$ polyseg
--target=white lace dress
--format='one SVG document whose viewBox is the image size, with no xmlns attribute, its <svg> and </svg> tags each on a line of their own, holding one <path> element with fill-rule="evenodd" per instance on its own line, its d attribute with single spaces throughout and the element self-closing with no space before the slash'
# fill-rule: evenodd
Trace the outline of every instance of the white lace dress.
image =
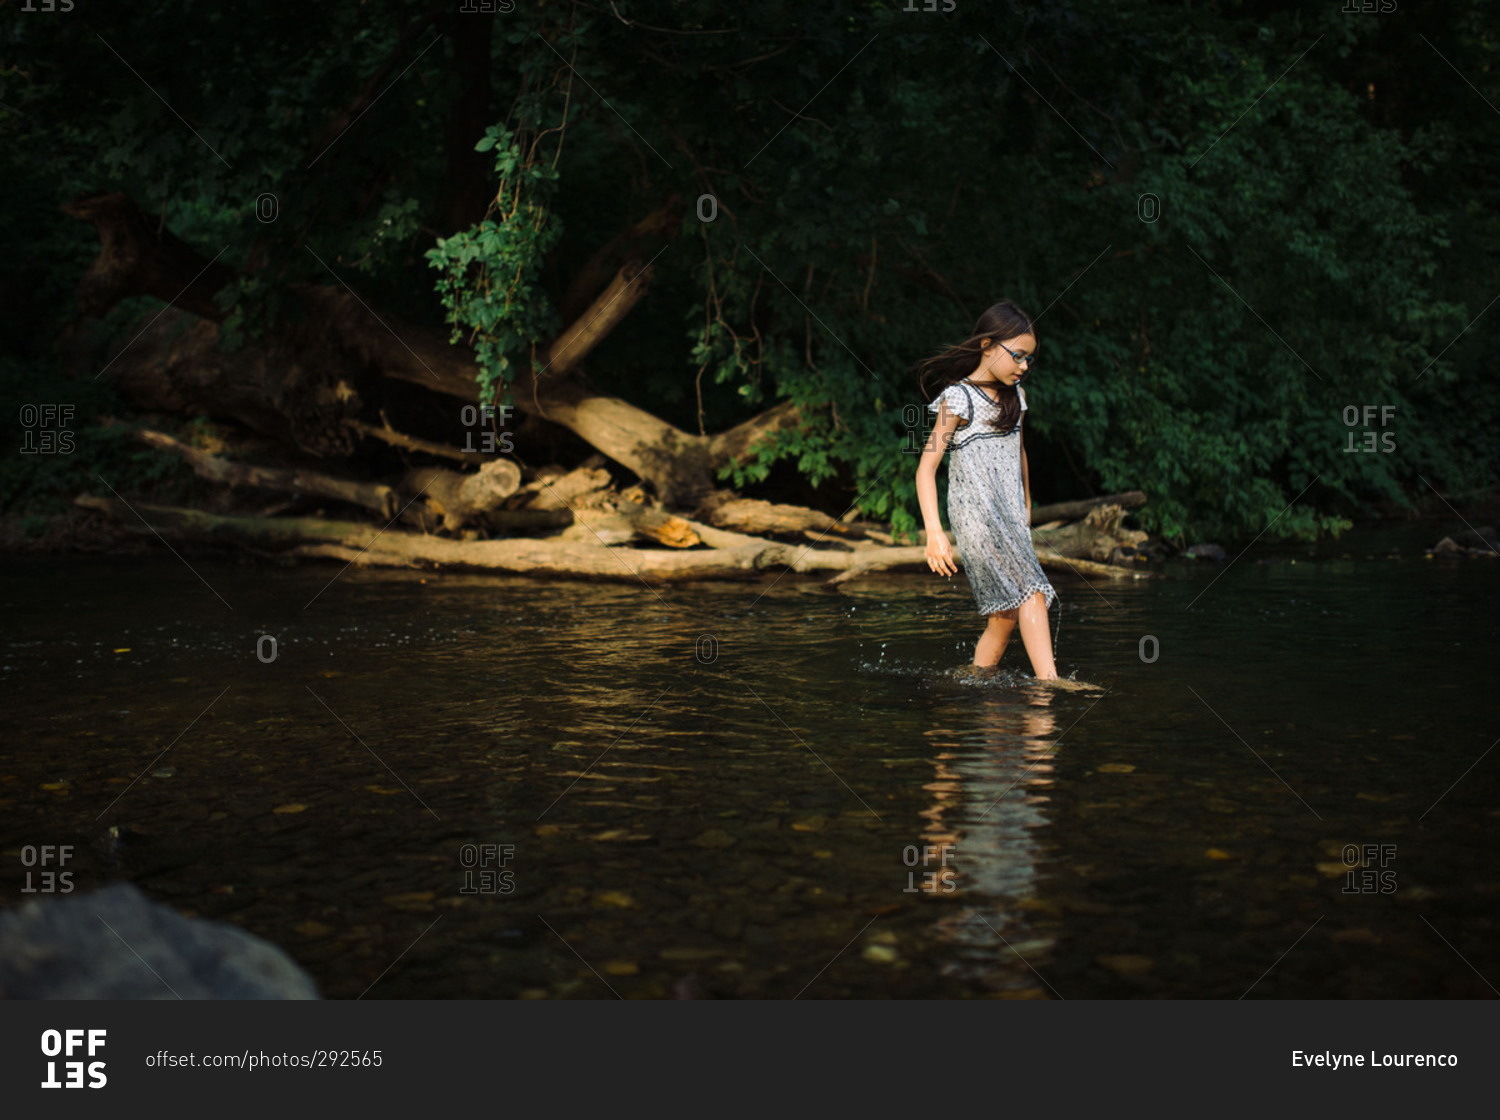
<svg viewBox="0 0 1500 1120">
<path fill-rule="evenodd" d="M 1018 386 L 1022 411 L 1014 430 L 1007 434 L 988 426 L 1000 409 L 984 388 L 961 381 L 947 387 L 927 408 L 937 414 L 942 402 L 960 421 L 950 444 L 947 508 L 958 554 L 981 615 L 1017 608 L 1040 590 L 1050 608 L 1057 595 L 1037 560 L 1028 523 L 1020 458 L 1020 431 L 1027 406 L 1024 391 Z"/>
</svg>

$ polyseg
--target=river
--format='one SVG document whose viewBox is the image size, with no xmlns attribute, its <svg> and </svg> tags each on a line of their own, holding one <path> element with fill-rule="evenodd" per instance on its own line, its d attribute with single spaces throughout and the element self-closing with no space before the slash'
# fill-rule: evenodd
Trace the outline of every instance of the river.
<svg viewBox="0 0 1500 1120">
<path fill-rule="evenodd" d="M 6 905 L 21 902 L 26 845 L 73 844 L 76 889 L 123 877 L 186 913 L 231 922 L 288 950 L 330 998 L 894 997 L 1111 998 L 1491 998 L 1498 982 L 1500 710 L 1500 561 L 1424 559 L 1431 527 L 1363 530 L 1319 547 L 1262 544 L 1226 564 L 1169 563 L 1164 580 L 1101 584 L 1056 575 L 1058 670 L 1105 686 L 1100 694 L 1038 687 L 1016 636 L 999 678 L 967 683 L 951 673 L 969 660 L 980 626 L 964 579 L 891 574 L 830 590 L 793 573 L 740 585 L 587 584 L 187 556 L 5 560 L 3 668 L 10 724 L 0 765 L 0 885 Z"/>
</svg>

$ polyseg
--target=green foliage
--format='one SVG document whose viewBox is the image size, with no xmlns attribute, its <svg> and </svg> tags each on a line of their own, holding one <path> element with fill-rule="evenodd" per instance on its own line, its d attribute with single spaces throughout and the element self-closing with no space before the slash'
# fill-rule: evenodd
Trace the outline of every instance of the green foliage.
<svg viewBox="0 0 1500 1120">
<path fill-rule="evenodd" d="M 470 229 L 439 240 L 426 257 L 442 274 L 435 285 L 453 328 L 452 339 L 472 345 L 480 368 L 481 399 L 496 404 L 510 403 L 507 374 L 514 356 L 530 353 L 530 348 L 557 331 L 558 320 L 541 279 L 546 256 L 561 236 L 561 224 L 546 205 L 559 174 L 539 161 L 527 161 L 519 137 L 501 125 L 490 127 L 475 147 L 478 152 L 495 151 L 495 171 L 500 183 L 494 214 Z"/>
<path fill-rule="evenodd" d="M 93 229 L 62 214 L 61 204 L 96 190 L 123 190 L 190 245 L 240 271 L 222 297 L 230 346 L 279 317 L 290 283 L 355 284 L 370 306 L 450 331 L 479 357 L 486 396 L 505 404 L 506 383 L 562 326 L 555 307 L 570 278 L 603 245 L 676 193 L 682 230 L 652 258 L 651 292 L 590 356 L 590 381 L 691 431 L 718 432 L 786 399 L 804 418 L 722 473 L 736 487 L 766 481 L 779 461 L 826 488 L 822 503 L 916 527 L 915 455 L 929 420 L 911 365 L 965 334 L 986 304 L 1009 296 L 1038 317 L 1039 365 L 1028 386 L 1027 444 L 1037 502 L 1126 489 L 1146 490 L 1145 525 L 1176 539 L 1309 537 L 1338 530 L 1367 505 L 1492 484 L 1500 457 L 1500 389 L 1492 282 L 1500 239 L 1497 49 L 1478 0 L 1402 11 L 1402 25 L 1308 1 L 1271 8 L 1120 0 L 1044 0 L 1021 9 L 963 4 L 944 14 L 853 0 L 816 4 L 641 0 L 598 17 L 574 5 L 520 5 L 494 22 L 488 131 L 475 150 L 494 153 L 495 205 L 477 225 L 449 232 L 449 127 L 466 103 L 453 44 L 477 25 L 400 0 L 309 7 L 292 20 L 272 5 L 230 10 L 173 0 L 79 19 L 18 17 L 0 35 L 15 66 L 0 70 L 0 236 L 10 248 L 4 341 L 43 385 L 56 374 L 46 347 L 71 316 L 71 289 L 98 249 Z M 1394 405 L 1394 452 L 1351 452 L 1347 408 Z M 366 86 L 382 92 L 360 112 L 346 110 Z M 256 217 L 263 194 L 279 202 L 273 222 Z M 142 299 L 125 310 L 149 318 L 161 304 Z"/>
</svg>

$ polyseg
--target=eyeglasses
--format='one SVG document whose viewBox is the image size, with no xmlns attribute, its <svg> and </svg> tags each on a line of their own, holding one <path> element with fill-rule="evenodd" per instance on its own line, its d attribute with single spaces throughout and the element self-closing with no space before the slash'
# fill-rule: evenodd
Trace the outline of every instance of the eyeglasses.
<svg viewBox="0 0 1500 1120">
<path fill-rule="evenodd" d="M 1018 364 L 1025 362 L 1028 373 L 1034 367 L 1036 360 L 1036 355 L 1011 351 L 1006 347 L 1001 344 L 996 343 Z"/>
</svg>

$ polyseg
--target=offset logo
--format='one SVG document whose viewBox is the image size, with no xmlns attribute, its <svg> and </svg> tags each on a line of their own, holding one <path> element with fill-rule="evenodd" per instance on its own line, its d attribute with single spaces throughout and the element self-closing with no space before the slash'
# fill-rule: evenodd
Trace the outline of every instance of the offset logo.
<svg viewBox="0 0 1500 1120">
<path fill-rule="evenodd" d="M 80 1055 L 85 1052 L 92 1059 L 105 1046 L 107 1031 L 103 1029 L 70 1029 L 63 1031 L 48 1029 L 41 1034 L 41 1052 L 48 1059 L 63 1057 L 75 1060 L 59 1062 L 55 1060 L 47 1061 L 47 1079 L 40 1083 L 42 1088 L 103 1088 L 107 1083 L 106 1064 L 102 1059 L 86 1064 Z M 59 1064 L 66 1080 L 58 1080 Z M 89 1079 L 85 1085 L 85 1073 Z"/>
<path fill-rule="evenodd" d="M 36 873 L 37 879 L 33 881 L 33 868 L 38 866 L 58 868 L 66 864 L 72 857 L 73 845 L 26 845 L 21 850 L 21 864 L 27 868 L 25 886 L 21 888 L 21 893 L 71 893 L 74 888 L 71 871 L 44 870 Z"/>
<path fill-rule="evenodd" d="M 956 874 L 949 864 L 955 850 L 954 845 L 944 844 L 938 846 L 926 845 L 919 849 L 916 845 L 907 845 L 902 851 L 902 862 L 908 869 L 908 882 L 902 893 L 952 893 L 957 890 Z M 937 870 L 926 870 L 935 854 L 939 860 Z M 921 885 L 917 881 L 918 872 L 912 869 L 920 866 L 923 870 Z"/>
<path fill-rule="evenodd" d="M 464 844 L 459 851 L 460 862 L 464 869 L 464 882 L 460 889 L 460 894 L 497 894 L 508 895 L 516 889 L 515 873 L 507 868 L 514 856 L 514 845 L 486 844 L 471 844 Z M 476 877 L 475 867 L 479 869 Z"/>
</svg>

